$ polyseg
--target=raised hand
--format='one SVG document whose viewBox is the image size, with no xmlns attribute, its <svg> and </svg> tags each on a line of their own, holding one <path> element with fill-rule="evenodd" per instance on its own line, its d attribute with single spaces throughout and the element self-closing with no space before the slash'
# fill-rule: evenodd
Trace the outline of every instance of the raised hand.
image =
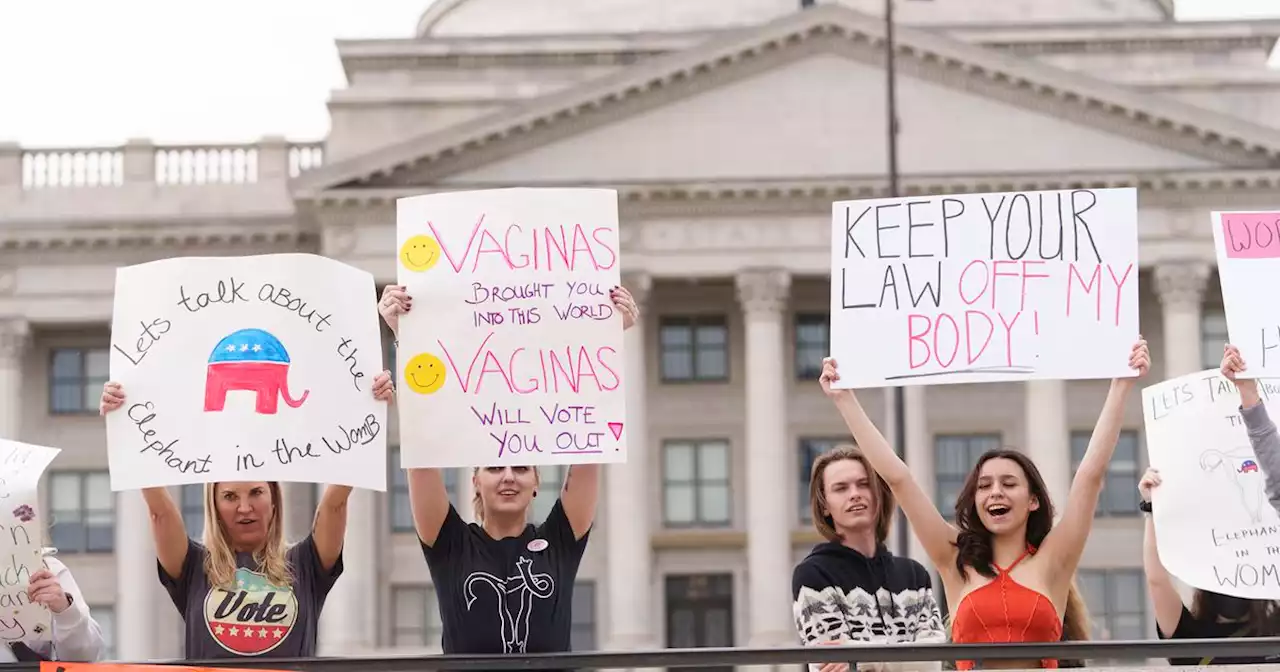
<svg viewBox="0 0 1280 672">
<path fill-rule="evenodd" d="M 1153 468 L 1148 468 L 1140 480 L 1138 487 L 1141 499 L 1147 502 L 1151 501 L 1152 490 L 1160 485 L 1162 481 L 1158 471 Z"/>
<path fill-rule="evenodd" d="M 27 591 L 28 596 L 32 602 L 41 604 L 55 613 L 61 613 L 70 607 L 70 599 L 52 572 L 45 568 L 30 575 Z"/>
<path fill-rule="evenodd" d="M 125 400 L 125 396 L 121 384 L 114 382 L 108 382 L 104 384 L 103 393 L 100 402 L 100 415 L 104 416 L 108 413 L 118 409 L 122 406 Z"/>
<path fill-rule="evenodd" d="M 1240 351 L 1236 346 L 1229 344 L 1225 344 L 1223 357 L 1220 370 L 1222 375 L 1229 380 L 1237 382 L 1237 374 L 1247 370 L 1247 366 Z"/>
<path fill-rule="evenodd" d="M 1142 377 L 1146 375 L 1150 368 L 1150 356 L 1147 342 L 1140 335 L 1139 339 L 1132 347 L 1129 359 L 1129 367 L 1138 371 L 1138 377 Z"/>
<path fill-rule="evenodd" d="M 1241 404 L 1243 408 L 1251 408 L 1257 405 L 1261 400 L 1257 381 L 1253 379 L 1239 378 L 1238 374 L 1247 370 L 1247 366 L 1242 355 L 1237 347 L 1227 343 L 1224 347 L 1224 354 L 1220 370 L 1223 376 L 1235 384 L 1241 397 Z"/>
<path fill-rule="evenodd" d="M 391 372 L 384 370 L 375 377 L 373 385 L 373 394 L 376 400 L 394 403 L 394 386 L 392 383 Z"/>
<path fill-rule="evenodd" d="M 823 364 L 822 371 L 819 377 L 819 382 L 824 393 L 830 398 L 835 399 L 841 396 L 852 393 L 852 391 L 847 389 L 834 389 L 832 384 L 840 379 L 838 372 L 836 361 L 831 357 L 823 358 Z"/>
<path fill-rule="evenodd" d="M 398 318 L 401 313 L 406 313 L 411 309 L 412 300 L 403 285 L 386 285 L 378 305 L 379 313 L 395 335 L 398 335 Z"/>
<path fill-rule="evenodd" d="M 610 290 L 610 297 L 613 303 L 621 313 L 623 317 L 623 325 L 624 331 L 633 327 L 636 323 L 639 317 L 639 310 L 638 306 L 630 292 L 624 286 L 616 286 Z"/>
</svg>

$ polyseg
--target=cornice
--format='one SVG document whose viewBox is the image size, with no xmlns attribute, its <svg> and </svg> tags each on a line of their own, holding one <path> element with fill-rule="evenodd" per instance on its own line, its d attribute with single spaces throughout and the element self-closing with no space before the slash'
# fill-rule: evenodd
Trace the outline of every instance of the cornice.
<svg viewBox="0 0 1280 672">
<path fill-rule="evenodd" d="M 516 110 L 505 110 L 391 147 L 308 172 L 298 182 L 303 194 L 345 185 L 406 184 L 406 175 L 421 184 L 478 165 L 670 101 L 673 97 L 776 66 L 780 61 L 820 50 L 838 50 L 862 61 L 879 64 L 883 59 L 884 40 L 882 23 L 841 7 L 823 6 L 686 52 L 653 59 L 604 78 L 536 99 Z M 1077 120 L 1237 167 L 1262 167 L 1280 163 L 1280 131 L 1171 100 L 1155 98 L 1088 77 L 967 44 L 922 31 L 903 29 L 896 50 L 902 72 Z"/>
<path fill-rule="evenodd" d="M 318 245 L 319 236 L 296 221 L 260 227 L 239 223 L 229 226 L 180 226 L 102 227 L 87 228 L 75 227 L 48 227 L 12 230 L 0 230 L 0 253 L 37 252 L 94 252 L 114 250 L 201 248 L 219 247 L 246 248 L 246 254 L 257 254 L 263 246 L 298 247 Z"/>
<path fill-rule="evenodd" d="M 889 195 L 886 177 L 878 176 L 837 176 L 808 179 L 709 180 L 621 183 L 524 183 L 517 185 L 495 183 L 473 184 L 458 183 L 384 188 L 345 188 L 326 191 L 314 197 L 303 197 L 310 212 L 322 213 L 331 209 L 391 207 L 398 198 L 434 193 L 520 186 L 616 188 L 623 206 L 676 206 L 690 209 L 728 207 L 738 204 L 754 209 L 809 209 L 811 204 L 857 199 L 883 198 Z M 1197 194 L 1252 193 L 1269 197 L 1280 189 L 1280 170 L 1227 170 L 1215 171 L 1080 172 L 1072 173 L 965 175 L 909 175 L 900 177 L 901 196 L 1097 188 L 1133 187 L 1143 191 L 1144 202 L 1194 198 Z"/>
</svg>

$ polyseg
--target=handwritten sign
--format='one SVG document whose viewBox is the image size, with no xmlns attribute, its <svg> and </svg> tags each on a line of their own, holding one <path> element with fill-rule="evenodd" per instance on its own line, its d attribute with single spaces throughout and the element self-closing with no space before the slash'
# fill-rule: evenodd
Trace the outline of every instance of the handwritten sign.
<svg viewBox="0 0 1280 672">
<path fill-rule="evenodd" d="M 1280 312 L 1275 303 L 1270 281 L 1280 272 L 1280 211 L 1274 212 L 1212 212 L 1214 234 L 1222 296 L 1230 341 L 1239 348 L 1250 368 L 1239 375 L 1244 378 L 1280 377 Z"/>
<path fill-rule="evenodd" d="M 837 387 L 849 388 L 1040 379 L 1126 378 L 1135 375 L 1126 362 L 1138 334 L 1138 286 L 1136 194 L 1133 189 L 1083 190 L 919 197 L 840 202 L 833 204 L 831 324 L 832 353 L 842 369 Z"/>
<path fill-rule="evenodd" d="M 1251 599 L 1280 599 L 1280 518 L 1265 495 L 1265 478 L 1253 453 L 1239 409 L 1240 397 L 1233 383 L 1211 369 L 1149 386 L 1143 390 L 1146 437 L 1150 465 L 1160 471 L 1162 484 L 1154 490 L 1152 505 L 1160 558 L 1165 567 L 1183 582 L 1196 588 Z M 1264 400 L 1276 398 L 1280 388 L 1270 381 L 1258 381 Z"/>
<path fill-rule="evenodd" d="M 113 490 L 231 480 L 269 480 L 332 483 L 385 490 L 386 404 L 373 398 L 372 381 L 381 370 L 382 353 L 373 276 L 333 260 L 303 253 L 235 258 L 174 258 L 117 270 L 110 367 L 112 379 L 122 383 L 127 399 L 124 406 L 107 417 L 110 476 Z"/>
<path fill-rule="evenodd" d="M 398 279 L 413 299 L 412 311 L 400 317 L 397 381 L 403 467 L 447 467 L 513 464 L 522 465 L 626 461 L 621 317 L 608 293 L 620 280 L 617 199 L 615 191 L 590 189 L 513 189 L 420 196 L 397 201 Z"/>
<path fill-rule="evenodd" d="M 31 602 L 27 592 L 31 575 L 44 567 L 41 551 L 41 542 L 44 524 L 39 512 L 38 484 L 44 471 L 59 453 L 58 449 L 4 440 L 0 440 L 0 640 L 51 639 L 50 613 L 44 606 Z"/>
</svg>

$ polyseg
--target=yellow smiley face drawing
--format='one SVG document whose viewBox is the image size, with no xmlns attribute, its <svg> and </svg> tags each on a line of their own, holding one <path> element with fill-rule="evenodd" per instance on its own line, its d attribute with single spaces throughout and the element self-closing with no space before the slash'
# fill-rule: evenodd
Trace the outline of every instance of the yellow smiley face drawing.
<svg viewBox="0 0 1280 672">
<path fill-rule="evenodd" d="M 400 260 L 406 269 L 416 272 L 422 272 L 430 269 L 436 264 L 441 255 L 441 250 L 437 241 L 432 237 L 425 235 L 417 235 L 409 238 L 402 246 L 400 252 Z"/>
<path fill-rule="evenodd" d="M 404 370 L 406 385 L 416 393 L 427 395 L 438 391 L 444 384 L 446 380 L 446 371 L 445 366 L 439 358 L 429 353 L 420 353 L 411 358 L 407 363 Z"/>
</svg>

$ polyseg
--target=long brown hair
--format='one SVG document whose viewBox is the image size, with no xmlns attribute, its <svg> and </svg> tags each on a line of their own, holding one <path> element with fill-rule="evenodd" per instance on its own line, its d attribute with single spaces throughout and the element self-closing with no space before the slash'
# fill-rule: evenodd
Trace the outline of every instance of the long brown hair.
<svg viewBox="0 0 1280 672">
<path fill-rule="evenodd" d="M 827 467 L 836 462 L 844 460 L 856 461 L 862 465 L 871 482 L 877 508 L 875 532 L 877 542 L 882 543 L 886 540 L 892 523 L 896 503 L 890 487 L 871 466 L 861 451 L 852 444 L 841 444 L 819 455 L 814 461 L 811 472 L 810 487 L 810 499 L 813 523 L 817 531 L 829 541 L 836 542 L 842 541 L 835 529 L 832 518 L 826 511 L 825 488 L 825 471 Z"/>
<path fill-rule="evenodd" d="M 1220 618 L 1225 621 L 1239 624 L 1240 628 L 1232 637 L 1272 637 L 1280 635 L 1280 603 L 1270 600 L 1257 600 L 1243 598 L 1197 589 L 1193 593 L 1191 612 L 1196 621 L 1215 622 Z"/>
<path fill-rule="evenodd" d="M 976 497 L 979 475 L 984 464 L 993 459 L 1008 459 L 1018 464 L 1026 476 L 1031 494 L 1039 502 L 1039 507 L 1029 513 L 1026 525 L 1026 541 L 1032 548 L 1038 548 L 1052 529 L 1054 514 L 1053 504 L 1041 473 L 1031 459 L 1019 451 L 1008 449 L 994 449 L 983 454 L 971 471 L 955 503 L 955 519 L 958 529 L 956 567 L 962 578 L 966 578 L 970 569 L 983 576 L 994 578 L 997 574 L 994 565 L 992 534 L 980 521 Z M 1063 641 L 1085 641 L 1090 639 L 1090 627 L 1088 610 L 1073 577 L 1067 600 L 1063 626 Z"/>
<path fill-rule="evenodd" d="M 205 483 L 203 543 L 207 551 L 204 562 L 204 570 L 210 586 L 226 589 L 234 588 L 236 581 L 235 574 L 238 567 L 235 553 L 230 546 L 228 533 L 218 513 L 216 500 L 218 483 Z M 278 482 L 268 482 L 272 503 L 272 514 L 269 520 L 266 541 L 263 548 L 253 553 L 255 563 L 271 585 L 283 588 L 292 585 L 292 572 L 286 558 L 287 544 L 284 537 L 283 502 L 282 490 Z"/>
</svg>

